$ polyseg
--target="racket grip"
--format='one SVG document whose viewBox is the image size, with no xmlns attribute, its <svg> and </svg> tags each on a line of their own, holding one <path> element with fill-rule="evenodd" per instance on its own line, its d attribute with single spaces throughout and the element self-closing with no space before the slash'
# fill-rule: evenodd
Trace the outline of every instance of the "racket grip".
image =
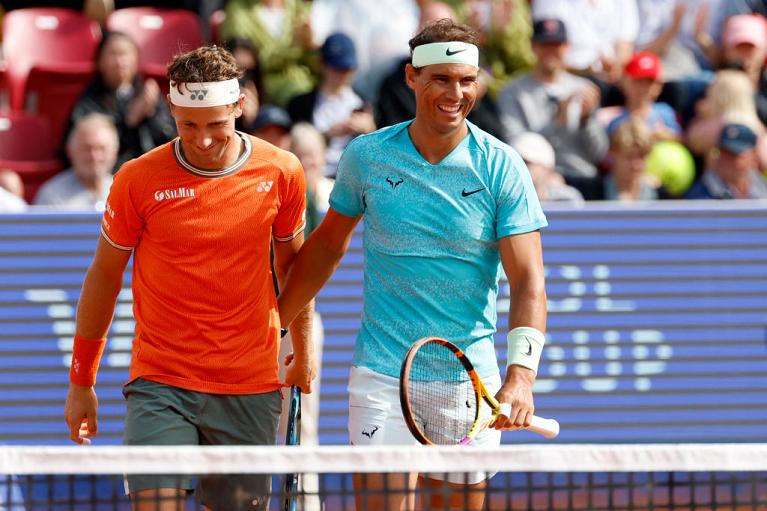
<svg viewBox="0 0 767 511">
<path fill-rule="evenodd" d="M 532 416 L 531 425 L 526 429 L 550 439 L 557 437 L 560 431 L 560 425 L 556 420 L 552 419 L 543 418 L 536 416 Z"/>
</svg>

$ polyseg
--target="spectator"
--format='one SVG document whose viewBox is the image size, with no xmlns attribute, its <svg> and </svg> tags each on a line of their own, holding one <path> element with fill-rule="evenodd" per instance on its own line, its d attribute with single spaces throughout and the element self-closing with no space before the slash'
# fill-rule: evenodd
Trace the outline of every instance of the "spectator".
<svg viewBox="0 0 767 511">
<path fill-rule="evenodd" d="M 723 126 L 728 123 L 745 124 L 758 135 L 757 152 L 760 169 L 767 168 L 767 142 L 764 138 L 765 129 L 758 117 L 756 110 L 753 85 L 746 74 L 742 71 L 736 70 L 723 70 L 717 72 L 713 81 L 706 90 L 705 97 L 696 105 L 696 115 L 688 126 L 686 133 L 686 144 L 694 154 L 704 158 L 716 145 Z"/>
<path fill-rule="evenodd" d="M 617 83 L 623 68 L 633 52 L 639 26 L 638 14 L 635 0 L 535 0 L 532 4 L 533 19 L 554 18 L 562 20 L 566 26 L 572 48 L 566 58 L 566 66 L 571 72 L 594 79 L 604 87 L 603 94 L 607 89 L 607 85 Z"/>
<path fill-rule="evenodd" d="M 377 96 L 378 100 L 375 106 L 375 123 L 380 127 L 388 126 L 413 119 L 416 113 L 415 96 L 411 88 L 407 85 L 405 77 L 405 66 L 411 62 L 409 55 L 401 60 L 396 69 L 390 74 L 384 78 Z M 488 92 L 489 84 L 492 80 L 485 71 L 480 70 L 478 96 L 475 104 L 467 119 L 485 131 L 500 139 L 504 140 L 508 138 L 500 118 L 500 113 L 496 103 Z M 456 14 L 445 2 L 433 1 L 424 4 L 421 8 L 420 28 L 433 21 L 446 18 L 456 21 Z"/>
<path fill-rule="evenodd" d="M 34 204 L 59 208 L 103 211 L 106 200 L 112 181 L 112 171 L 118 156 L 118 133 L 110 117 L 97 113 L 93 113 L 79 119 L 70 133 L 66 143 L 67 154 L 72 166 L 53 177 L 42 185 L 35 197 Z"/>
<path fill-rule="evenodd" d="M 608 140 L 605 131 L 597 120 L 595 113 L 600 101 L 600 93 L 598 87 L 588 80 L 570 73 L 565 70 L 565 59 L 569 48 L 567 30 L 563 22 L 553 18 L 534 21 L 532 46 L 537 58 L 533 71 L 511 82 L 501 93 L 498 104 L 501 111 L 501 119 L 507 132 L 511 139 L 526 131 L 536 132 L 547 138 L 555 149 L 557 171 L 566 178 L 575 176 L 591 178 L 597 176 L 597 164 L 607 152 Z"/>
<path fill-rule="evenodd" d="M 576 184 L 587 200 L 608 200 L 626 202 L 653 200 L 664 198 L 668 195 L 655 177 L 646 172 L 648 157 L 655 142 L 652 131 L 643 119 L 636 117 L 632 117 L 620 124 L 610 137 L 610 148 L 609 159 L 611 163 L 609 173 L 605 176 L 601 176 L 588 180 L 581 180 Z"/>
<path fill-rule="evenodd" d="M 224 45 L 232 54 L 243 71 L 243 77 L 239 79 L 241 91 L 245 96 L 242 115 L 235 120 L 235 128 L 240 131 L 245 131 L 255 120 L 261 103 L 268 104 L 270 101 L 265 89 L 263 72 L 257 49 L 249 39 L 239 38 L 234 38 L 226 41 Z"/>
<path fill-rule="evenodd" d="M 358 61 L 354 43 L 348 35 L 339 32 L 330 35 L 321 47 L 322 75 L 319 85 L 310 92 L 291 99 L 287 109 L 293 123 L 303 121 L 312 123 L 328 140 L 326 155 L 327 160 L 325 175 L 335 177 L 337 163 L 346 145 L 355 137 L 361 134 L 372 132 L 376 129 L 371 108 L 351 87 Z"/>
<path fill-rule="evenodd" d="M 319 224 L 320 216 L 325 214 L 329 207 L 329 197 L 334 184 L 333 180 L 324 176 L 324 172 L 326 164 L 326 142 L 322 134 L 312 125 L 306 122 L 299 122 L 293 126 L 290 132 L 290 151 L 296 155 L 303 166 L 306 177 L 307 193 L 307 224 L 305 233 L 306 237 Z"/>
<path fill-rule="evenodd" d="M 608 135 L 613 133 L 618 126 L 630 117 L 638 117 L 646 122 L 656 140 L 677 140 L 681 137 L 682 129 L 677 120 L 675 112 L 671 106 L 665 103 L 656 102 L 660 94 L 663 85 L 661 79 L 663 68 L 662 62 L 655 54 L 647 52 L 636 52 L 626 65 L 621 82 L 621 87 L 625 97 L 626 103 L 620 114 L 611 121 L 607 129 Z"/>
<path fill-rule="evenodd" d="M 684 196 L 689 199 L 767 199 L 767 182 L 760 172 L 757 163 L 757 155 L 756 151 L 757 139 L 756 133 L 744 124 L 731 123 L 724 125 L 719 136 L 716 149 L 709 156 L 707 166 L 699 180 L 695 182 Z"/>
<path fill-rule="evenodd" d="M 309 91 L 315 84 L 314 72 L 317 66 L 313 54 L 312 34 L 310 16 L 310 3 L 302 0 L 228 0 L 225 7 L 225 18 L 221 28 L 221 35 L 224 39 L 237 38 L 249 39 L 258 50 L 260 61 L 263 67 L 266 90 L 270 101 L 283 108 L 293 96 Z"/>
<path fill-rule="evenodd" d="M 764 64 L 767 57 L 767 28 L 764 17 L 755 15 L 737 15 L 728 19 L 723 34 L 723 66 L 742 70 L 747 74 L 755 88 L 755 97 L 757 112 L 762 124 L 767 124 L 767 76 L 764 70 Z"/>
<path fill-rule="evenodd" d="M 691 79 L 698 77 L 706 70 L 711 70 L 716 66 L 718 59 L 717 50 L 724 18 L 724 7 L 727 2 L 722 0 L 637 0 L 640 24 L 636 42 L 637 50 L 653 52 L 662 59 L 664 64 L 664 81 L 671 81 Z"/>
<path fill-rule="evenodd" d="M 525 132 L 515 137 L 512 141 L 511 145 L 520 155 L 525 162 L 532 178 L 539 200 L 543 202 L 550 201 L 568 202 L 574 204 L 584 203 L 583 195 L 574 187 L 567 185 L 563 177 L 555 170 L 555 152 L 550 143 L 542 135 L 531 132 Z"/>
<path fill-rule="evenodd" d="M 736 15 L 727 20 L 722 36 L 723 63 L 724 67 L 743 69 L 756 86 L 760 78 L 764 67 L 764 61 L 767 54 L 767 27 L 764 17 L 755 15 Z"/>
<path fill-rule="evenodd" d="M 0 169 L 0 212 L 6 213 L 26 211 L 27 204 L 23 198 L 24 188 L 22 179 L 15 171 L 8 169 Z"/>
<path fill-rule="evenodd" d="M 248 133 L 268 142 L 282 149 L 286 150 L 290 150 L 290 132 L 292 125 L 289 115 L 280 107 L 273 105 L 264 105 L 260 107 L 257 117 L 248 131 Z"/>
<path fill-rule="evenodd" d="M 656 178 L 647 172 L 647 160 L 653 147 L 657 140 L 653 131 L 641 117 L 632 118 L 618 126 L 610 138 L 610 154 L 611 160 L 610 171 L 604 179 L 604 199 L 630 202 L 663 198 L 668 195 Z"/>
<path fill-rule="evenodd" d="M 120 145 L 115 170 L 126 161 L 137 157 L 147 151 L 172 139 L 177 133 L 165 101 L 161 94 L 159 85 L 152 79 L 145 79 L 138 73 L 139 50 L 129 35 L 119 32 L 107 32 L 101 41 L 96 53 L 96 73 L 77 102 L 73 110 L 65 139 L 69 139 L 69 133 L 74 125 L 82 118 L 93 112 L 103 113 L 111 117 L 118 131 Z"/>
<path fill-rule="evenodd" d="M 372 104 L 377 100 L 376 96 L 383 78 L 390 73 L 401 59 L 408 55 L 408 42 L 417 29 L 419 16 L 417 2 L 412 0 L 312 0 L 312 27 L 315 46 L 319 46 L 333 33 L 341 32 L 347 34 L 353 39 L 358 59 L 358 68 L 355 77 L 354 88 L 365 101 Z"/>
</svg>

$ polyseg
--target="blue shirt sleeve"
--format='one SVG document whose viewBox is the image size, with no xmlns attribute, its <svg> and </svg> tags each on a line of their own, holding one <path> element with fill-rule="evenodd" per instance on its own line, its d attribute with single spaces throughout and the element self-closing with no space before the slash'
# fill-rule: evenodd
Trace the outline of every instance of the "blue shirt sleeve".
<svg viewBox="0 0 767 511">
<path fill-rule="evenodd" d="M 364 186 L 365 182 L 364 167 L 359 157 L 359 139 L 352 141 L 347 147 L 339 161 L 335 183 L 329 199 L 329 205 L 336 211 L 346 216 L 355 217 L 363 214 L 365 208 L 364 199 Z"/>
<path fill-rule="evenodd" d="M 676 135 L 681 135 L 682 129 L 678 121 L 675 110 L 669 105 L 665 103 L 657 103 L 653 106 L 655 111 L 665 126 L 672 130 Z"/>
<path fill-rule="evenodd" d="M 498 150 L 492 162 L 494 180 L 493 189 L 497 190 L 496 197 L 497 208 L 496 221 L 496 235 L 498 239 L 511 235 L 531 232 L 542 228 L 548 225 L 530 175 L 529 171 L 521 157 L 514 151 L 510 149 L 506 151 Z"/>
</svg>

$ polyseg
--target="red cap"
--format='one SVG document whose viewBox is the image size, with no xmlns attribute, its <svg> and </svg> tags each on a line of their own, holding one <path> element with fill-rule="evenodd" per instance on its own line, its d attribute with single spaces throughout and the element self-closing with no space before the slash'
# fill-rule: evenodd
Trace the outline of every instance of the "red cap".
<svg viewBox="0 0 767 511">
<path fill-rule="evenodd" d="M 646 79 L 659 80 L 662 73 L 662 64 L 660 60 L 655 54 L 648 52 L 638 52 L 633 55 L 624 68 L 624 74 L 635 79 Z"/>
</svg>

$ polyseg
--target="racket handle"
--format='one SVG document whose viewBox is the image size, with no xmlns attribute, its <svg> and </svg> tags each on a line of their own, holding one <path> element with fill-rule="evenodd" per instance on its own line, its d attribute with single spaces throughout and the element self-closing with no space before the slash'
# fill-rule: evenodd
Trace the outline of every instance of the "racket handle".
<svg viewBox="0 0 767 511">
<path fill-rule="evenodd" d="M 560 428 L 559 423 L 553 419 L 542 418 L 534 415 L 531 421 L 531 425 L 525 429 L 541 435 L 547 438 L 552 439 L 559 435 Z M 498 413 L 510 418 L 512 409 L 510 403 L 503 402 L 499 404 Z"/>
<path fill-rule="evenodd" d="M 531 425 L 526 429 L 550 439 L 557 437 L 560 431 L 560 425 L 556 420 L 552 419 L 543 418 L 536 416 L 532 416 Z"/>
</svg>

